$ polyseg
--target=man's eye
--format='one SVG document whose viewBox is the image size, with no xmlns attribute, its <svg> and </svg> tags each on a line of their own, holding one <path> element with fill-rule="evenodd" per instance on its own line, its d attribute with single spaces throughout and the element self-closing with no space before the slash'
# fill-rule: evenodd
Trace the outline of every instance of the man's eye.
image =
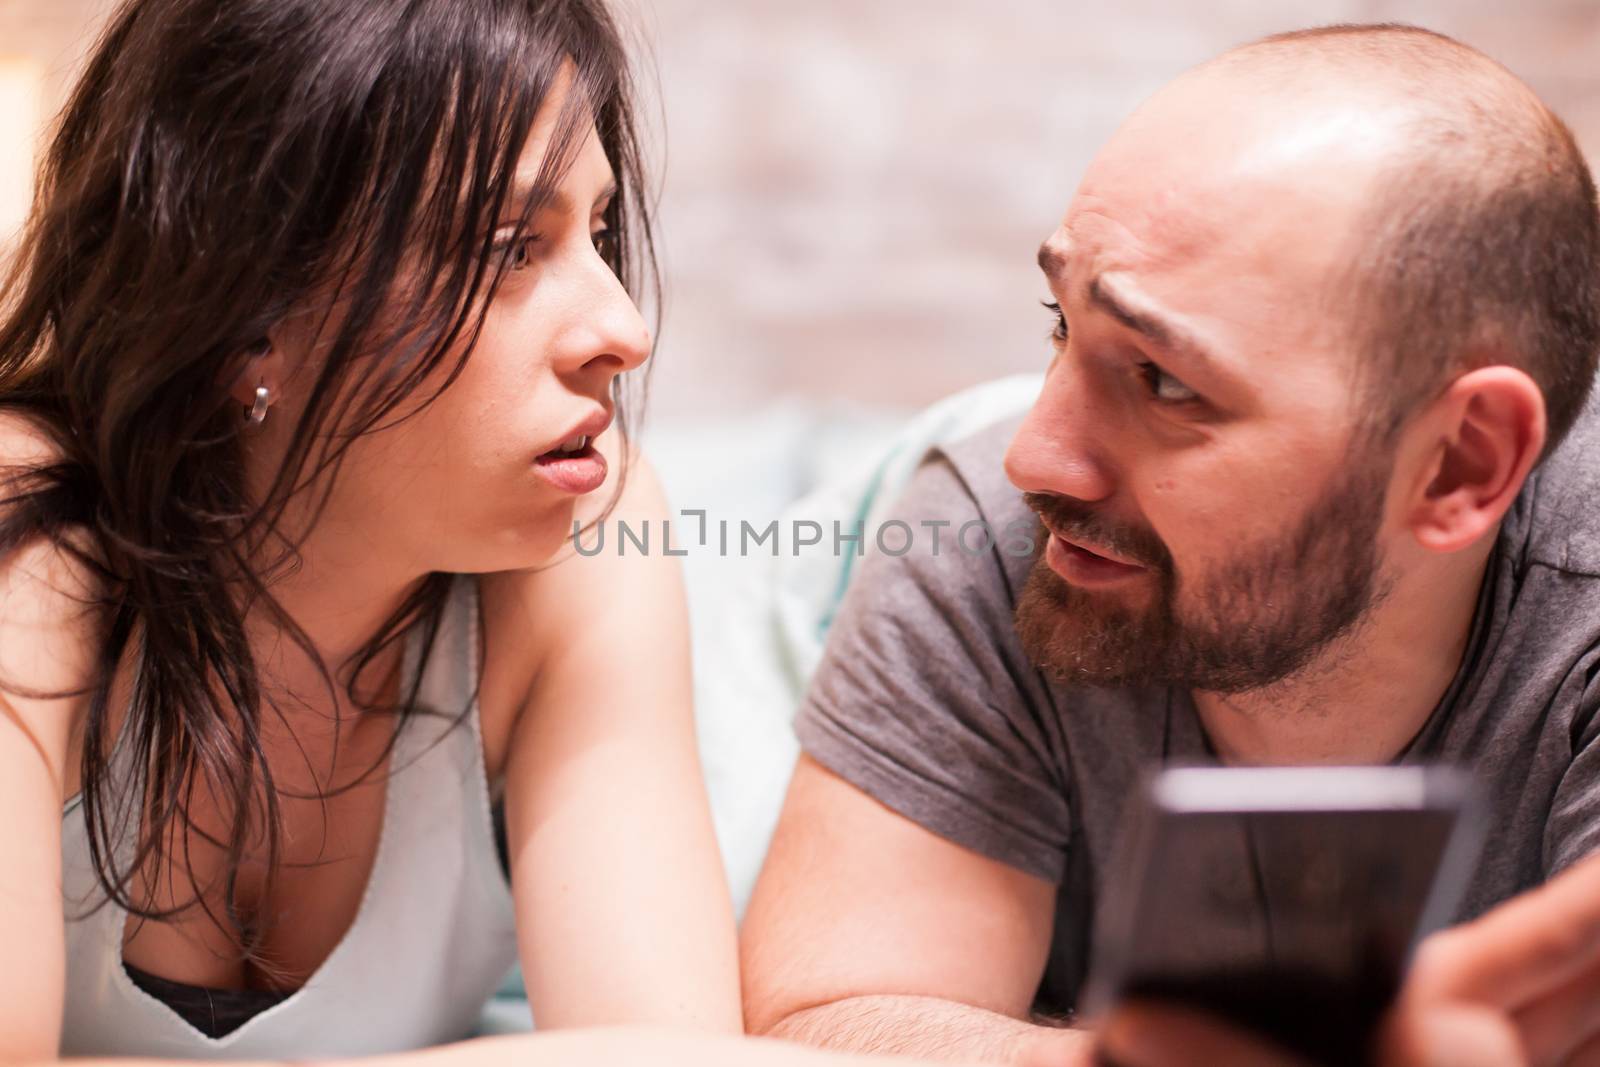
<svg viewBox="0 0 1600 1067">
<path fill-rule="evenodd" d="M 1178 404 L 1198 400 L 1198 395 L 1180 380 L 1164 371 L 1161 367 L 1151 362 L 1146 361 L 1136 364 L 1136 369 L 1150 394 L 1160 402 Z"/>
<path fill-rule="evenodd" d="M 1069 328 L 1063 313 L 1058 303 L 1052 302 L 1041 302 L 1043 306 L 1055 316 L 1055 324 L 1051 336 L 1057 343 L 1065 343 L 1069 337 Z"/>
</svg>

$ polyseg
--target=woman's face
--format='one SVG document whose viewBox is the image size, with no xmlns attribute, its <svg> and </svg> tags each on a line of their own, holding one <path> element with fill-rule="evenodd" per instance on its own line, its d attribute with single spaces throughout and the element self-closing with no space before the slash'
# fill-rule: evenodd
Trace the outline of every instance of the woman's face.
<svg viewBox="0 0 1600 1067">
<path fill-rule="evenodd" d="M 470 573 L 526 568 L 550 558 L 571 533 L 574 517 L 592 517 L 615 490 L 621 450 L 616 431 L 606 431 L 614 415 L 613 378 L 644 363 L 651 350 L 650 331 L 601 251 L 611 239 L 604 220 L 615 189 L 615 175 L 592 125 L 575 160 L 548 201 L 535 212 L 519 240 L 513 232 L 522 205 L 509 203 L 496 235 L 510 268 L 489 308 L 476 344 L 455 382 L 410 417 L 354 440 L 309 544 L 335 561 L 420 574 L 435 571 Z M 536 179 L 561 99 L 548 100 L 519 166 L 517 185 L 531 185 Z M 287 372 L 281 434 L 293 426 L 295 387 L 310 388 L 309 360 L 301 360 L 302 373 Z M 456 361 L 453 354 L 418 391 L 419 398 L 433 394 Z M 573 454 L 556 454 L 579 437 L 600 438 Z"/>
</svg>

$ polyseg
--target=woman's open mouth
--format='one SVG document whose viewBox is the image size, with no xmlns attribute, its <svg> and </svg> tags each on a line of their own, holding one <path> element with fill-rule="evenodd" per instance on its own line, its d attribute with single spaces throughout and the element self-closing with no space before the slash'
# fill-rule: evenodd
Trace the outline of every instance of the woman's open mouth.
<svg viewBox="0 0 1600 1067">
<path fill-rule="evenodd" d="M 606 459 L 594 448 L 591 437 L 580 435 L 535 458 L 534 468 L 542 477 L 560 491 L 575 495 L 583 495 L 597 490 L 605 481 L 608 470 Z"/>
</svg>

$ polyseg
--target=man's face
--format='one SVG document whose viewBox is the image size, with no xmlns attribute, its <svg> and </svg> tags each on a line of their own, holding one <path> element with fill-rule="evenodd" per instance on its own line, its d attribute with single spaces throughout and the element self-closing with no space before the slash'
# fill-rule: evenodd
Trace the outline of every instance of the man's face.
<svg viewBox="0 0 1600 1067">
<path fill-rule="evenodd" d="M 1220 693 L 1258 688 L 1288 676 L 1355 627 L 1388 584 L 1383 551 L 1391 457 L 1359 433 L 1351 310 L 1338 288 L 1376 162 L 1392 145 L 1386 122 L 1356 106 L 1303 109 L 1245 100 L 1241 86 L 1217 75 L 1188 79 L 1142 108 L 1093 163 L 1061 227 L 1044 245 L 1039 259 L 1059 314 L 1045 389 L 1008 450 L 1006 469 L 1050 531 L 1018 607 L 1018 631 L 1030 656 L 1043 668 L 1079 681 L 1181 685 Z"/>
</svg>

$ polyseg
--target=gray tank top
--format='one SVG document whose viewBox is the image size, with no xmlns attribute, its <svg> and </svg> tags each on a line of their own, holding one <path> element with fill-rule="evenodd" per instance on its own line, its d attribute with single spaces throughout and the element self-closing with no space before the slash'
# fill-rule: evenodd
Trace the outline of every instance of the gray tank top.
<svg viewBox="0 0 1600 1067">
<path fill-rule="evenodd" d="M 413 716 L 399 733 L 391 759 L 379 845 L 361 903 L 349 929 L 306 984 L 220 1037 L 211 1037 L 133 981 L 121 962 L 126 911 L 104 901 L 90 862 L 84 818 L 77 797 L 68 803 L 63 814 L 63 880 L 67 916 L 65 1007 L 61 1045 L 62 1056 L 142 1056 L 195 1059 L 272 1059 L 369 1055 L 426 1047 L 464 1038 L 474 1032 L 481 1010 L 516 958 L 513 904 L 497 857 L 475 688 L 479 644 L 476 580 L 463 575 L 452 584 L 438 635 L 422 675 L 419 704 L 441 714 Z M 418 641 L 414 635 L 405 653 L 406 678 L 417 669 Z M 449 725 L 470 700 L 467 720 L 452 731 Z M 120 849 L 133 846 L 132 821 Z"/>
</svg>

